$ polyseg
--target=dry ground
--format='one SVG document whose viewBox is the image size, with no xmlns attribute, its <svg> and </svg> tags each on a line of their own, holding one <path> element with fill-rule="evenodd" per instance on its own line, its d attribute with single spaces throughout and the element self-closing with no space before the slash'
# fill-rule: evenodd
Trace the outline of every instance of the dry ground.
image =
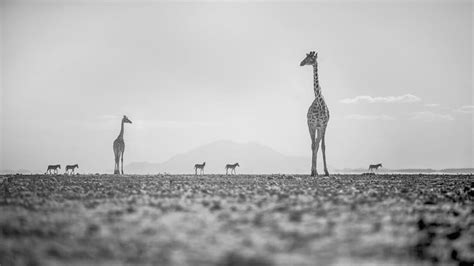
<svg viewBox="0 0 474 266">
<path fill-rule="evenodd" d="M 0 264 L 5 265 L 219 265 L 345 265 L 349 264 L 380 265 L 414 264 L 471 265 L 474 261 L 474 179 L 472 175 L 381 175 L 377 176 L 335 175 L 328 178 L 286 175 L 236 176 L 139 176 L 82 175 L 78 176 L 0 176 Z"/>
</svg>

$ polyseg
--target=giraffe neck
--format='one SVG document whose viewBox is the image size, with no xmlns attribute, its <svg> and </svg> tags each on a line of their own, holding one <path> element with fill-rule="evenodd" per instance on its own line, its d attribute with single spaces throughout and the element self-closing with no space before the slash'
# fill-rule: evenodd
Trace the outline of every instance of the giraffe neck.
<svg viewBox="0 0 474 266">
<path fill-rule="evenodd" d="M 313 70 L 314 76 L 313 74 L 314 80 L 314 89 L 315 97 L 317 98 L 322 97 L 321 90 L 319 83 L 318 74 L 318 67 L 317 62 L 313 64 Z"/>
<path fill-rule="evenodd" d="M 124 130 L 124 121 L 122 121 L 121 124 L 121 130 L 119 135 L 118 138 L 123 138 Z"/>
</svg>

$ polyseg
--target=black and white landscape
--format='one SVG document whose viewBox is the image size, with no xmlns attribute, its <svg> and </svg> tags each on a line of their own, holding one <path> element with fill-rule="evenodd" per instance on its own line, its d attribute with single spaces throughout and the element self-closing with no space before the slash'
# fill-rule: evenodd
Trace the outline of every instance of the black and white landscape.
<svg viewBox="0 0 474 266">
<path fill-rule="evenodd" d="M 474 265 L 474 185 L 473 2 L 468 0 L 249 1 L 113 0 L 0 0 L 0 265 L 180 265 L 253 266 L 322 265 Z"/>
</svg>

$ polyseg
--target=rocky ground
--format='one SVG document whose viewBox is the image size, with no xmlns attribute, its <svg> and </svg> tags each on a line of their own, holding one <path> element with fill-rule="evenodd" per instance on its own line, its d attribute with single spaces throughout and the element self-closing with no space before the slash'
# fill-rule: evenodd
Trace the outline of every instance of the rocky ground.
<svg viewBox="0 0 474 266">
<path fill-rule="evenodd" d="M 472 175 L 380 175 L 376 176 L 346 175 L 335 175 L 328 178 L 286 175 L 234 176 L 123 176 L 103 175 L 53 176 L 16 176 L 0 176 L 0 265 L 7 265 L 217 265 L 343 265 L 352 264 L 375 265 L 430 265 L 436 263 L 443 265 L 472 265 L 474 261 L 474 179 Z"/>
</svg>

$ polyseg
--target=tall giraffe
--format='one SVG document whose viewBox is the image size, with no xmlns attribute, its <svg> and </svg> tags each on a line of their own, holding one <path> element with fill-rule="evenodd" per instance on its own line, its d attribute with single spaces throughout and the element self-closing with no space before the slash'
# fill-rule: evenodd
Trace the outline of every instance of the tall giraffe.
<svg viewBox="0 0 474 266">
<path fill-rule="evenodd" d="M 124 174 L 123 169 L 123 156 L 125 148 L 125 145 L 123 137 L 124 131 L 124 123 L 133 123 L 124 115 L 121 122 L 121 130 L 118 136 L 113 143 L 113 149 L 115 157 L 115 161 L 114 174 Z M 120 170 L 120 161 L 121 159 L 121 173 Z"/>
<path fill-rule="evenodd" d="M 323 141 L 321 145 L 323 157 L 325 175 L 328 176 L 329 174 L 326 163 L 325 144 L 325 137 L 326 129 L 329 119 L 329 111 L 321 91 L 318 78 L 318 72 L 317 53 L 312 51 L 307 54 L 304 60 L 300 64 L 300 66 L 311 65 L 313 66 L 314 90 L 315 98 L 308 111 L 307 116 L 307 121 L 312 144 L 312 159 L 311 176 L 317 176 L 317 154 L 321 140 Z"/>
</svg>

